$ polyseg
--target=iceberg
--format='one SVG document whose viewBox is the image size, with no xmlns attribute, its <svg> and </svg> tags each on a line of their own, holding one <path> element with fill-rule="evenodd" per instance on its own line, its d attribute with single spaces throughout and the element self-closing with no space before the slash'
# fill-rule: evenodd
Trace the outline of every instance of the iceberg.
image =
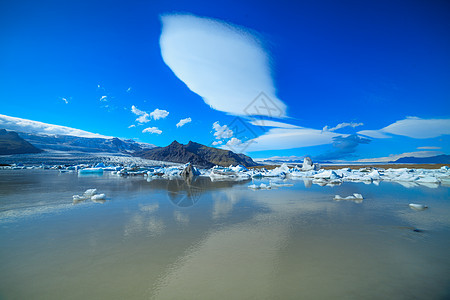
<svg viewBox="0 0 450 300">
<path fill-rule="evenodd" d="M 409 207 L 414 210 L 418 211 L 422 211 L 428 208 L 428 206 L 421 204 L 416 204 L 413 203 L 409 204 Z"/>
<path fill-rule="evenodd" d="M 335 171 L 331 170 L 325 170 L 319 173 L 314 175 L 314 179 L 326 179 L 331 180 L 340 179 L 340 178 L 336 173 Z"/>
<path fill-rule="evenodd" d="M 247 187 L 255 190 L 260 189 L 267 189 L 267 190 L 272 188 L 271 185 L 267 185 L 263 183 L 262 182 L 259 186 L 255 184 L 250 185 Z"/>
<path fill-rule="evenodd" d="M 102 193 L 103 194 L 92 195 L 91 200 L 95 201 L 96 200 L 105 200 L 106 196 L 106 195 Z"/>
<path fill-rule="evenodd" d="M 104 194 L 96 194 L 97 190 L 98 189 L 88 189 L 82 194 L 84 195 L 73 195 L 73 204 L 77 204 L 81 202 L 85 201 L 89 199 L 97 203 L 104 203 L 106 198 L 106 195 Z"/>
<path fill-rule="evenodd" d="M 79 170 L 79 174 L 102 174 L 104 170 L 102 169 L 104 168 L 84 168 Z"/>
<path fill-rule="evenodd" d="M 354 202 L 358 203 L 362 203 L 363 199 L 364 199 L 362 195 L 357 193 L 354 193 L 353 195 L 345 197 L 343 197 L 339 195 L 335 195 L 333 199 L 337 201 L 346 200 L 354 201 Z"/>
<path fill-rule="evenodd" d="M 91 197 L 92 196 L 96 193 L 97 189 L 89 189 L 85 191 L 83 195 L 87 197 Z"/>
</svg>

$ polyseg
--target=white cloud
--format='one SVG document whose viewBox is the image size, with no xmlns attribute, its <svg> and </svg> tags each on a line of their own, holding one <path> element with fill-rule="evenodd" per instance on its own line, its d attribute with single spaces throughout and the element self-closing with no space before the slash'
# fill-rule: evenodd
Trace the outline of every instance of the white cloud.
<svg viewBox="0 0 450 300">
<path fill-rule="evenodd" d="M 417 149 L 422 150 L 436 150 L 441 149 L 441 147 L 433 146 L 425 146 L 421 147 L 417 147 Z"/>
<path fill-rule="evenodd" d="M 343 122 L 334 127 L 330 128 L 327 126 L 323 127 L 323 131 L 335 131 L 341 129 L 341 128 L 350 127 L 354 128 L 360 126 L 365 125 L 362 123 L 356 123 L 352 122 L 348 123 L 347 122 Z"/>
<path fill-rule="evenodd" d="M 371 130 L 361 131 L 357 133 L 375 138 L 385 138 L 390 137 L 386 134 L 400 135 L 418 139 L 434 138 L 442 135 L 446 135 L 450 134 L 450 119 L 424 119 L 416 117 L 407 117 L 406 119 L 400 120 L 379 130 Z"/>
<path fill-rule="evenodd" d="M 442 152 L 438 151 L 417 151 L 415 152 L 409 152 L 398 154 L 392 154 L 386 157 L 371 158 L 358 160 L 357 162 L 368 162 L 366 163 L 375 162 L 387 162 L 394 161 L 400 158 L 407 157 L 419 157 L 421 158 L 426 157 L 430 157 L 438 155 L 443 154 Z"/>
<path fill-rule="evenodd" d="M 145 133 L 149 133 L 153 134 L 153 133 L 157 134 L 161 134 L 162 132 L 161 130 L 156 127 L 150 127 L 146 128 L 141 132 Z"/>
<path fill-rule="evenodd" d="M 169 112 L 165 110 L 156 109 L 152 112 L 150 114 L 137 108 L 136 106 L 132 105 L 131 112 L 139 117 L 135 120 L 140 124 L 147 123 L 152 119 L 157 120 L 166 118 L 169 114 Z"/>
<path fill-rule="evenodd" d="M 169 114 L 169 112 L 165 110 L 157 109 L 150 113 L 151 118 L 153 118 L 155 120 L 163 119 L 167 117 Z"/>
<path fill-rule="evenodd" d="M 49 124 L 41 122 L 24 119 L 2 115 L 0 113 L 0 128 L 9 129 L 7 130 L 29 133 L 49 135 L 68 135 L 81 137 L 94 138 L 113 138 L 110 136 L 106 136 L 77 129 L 64 126 L 56 125 Z"/>
<path fill-rule="evenodd" d="M 269 120 L 257 119 L 259 120 L 254 120 L 250 121 L 251 124 L 257 126 L 273 127 L 284 128 L 291 128 L 289 129 L 296 128 L 302 128 L 302 127 L 282 122 L 273 121 Z"/>
<path fill-rule="evenodd" d="M 127 127 L 129 128 L 133 128 L 137 126 L 133 124 L 129 126 Z"/>
<path fill-rule="evenodd" d="M 220 141 L 216 141 L 212 142 L 212 144 L 213 146 L 222 144 L 223 142 L 219 140 Z"/>
<path fill-rule="evenodd" d="M 220 121 L 216 121 L 212 126 L 215 131 L 214 135 L 216 138 L 217 139 L 227 139 L 232 137 L 233 135 L 233 131 L 229 129 L 227 125 L 223 125 L 222 127 L 219 122 Z"/>
<path fill-rule="evenodd" d="M 230 139 L 226 144 L 226 146 L 233 147 L 238 147 L 242 145 L 242 141 L 241 140 L 234 137 Z"/>
<path fill-rule="evenodd" d="M 186 124 L 191 122 L 192 121 L 190 117 L 183 119 L 181 119 L 176 125 L 177 128 L 184 126 Z"/>
<path fill-rule="evenodd" d="M 291 149 L 295 148 L 315 146 L 329 144 L 333 143 L 333 137 L 340 136 L 340 134 L 327 131 L 323 132 L 320 130 L 305 128 L 295 129 L 277 128 L 273 128 L 266 133 L 256 138 L 249 141 L 249 147 L 245 150 L 248 152 L 254 151 L 273 150 Z"/>
<path fill-rule="evenodd" d="M 67 98 L 61 97 L 61 100 L 65 102 L 65 104 L 68 104 L 69 102 Z"/>
<path fill-rule="evenodd" d="M 161 53 L 164 61 L 179 79 L 183 81 L 189 89 L 202 97 L 204 101 L 214 109 L 235 115 L 245 115 L 247 106 L 262 92 L 268 96 L 279 111 L 279 117 L 286 117 L 286 105 L 276 97 L 276 90 L 272 76 L 270 57 L 264 48 L 262 40 L 245 28 L 236 26 L 222 21 L 189 15 L 179 15 L 163 15 L 161 19 L 163 27 L 160 39 Z M 261 111 L 260 115 L 272 116 L 270 111 Z"/>
<path fill-rule="evenodd" d="M 105 95 L 101 96 L 99 100 L 103 102 L 106 102 L 107 101 L 107 97 L 108 96 Z"/>
<path fill-rule="evenodd" d="M 368 137 L 381 139 L 382 138 L 391 138 L 392 136 L 385 134 L 382 132 L 378 130 L 365 130 L 357 132 L 359 135 L 363 135 Z"/>
<path fill-rule="evenodd" d="M 148 113 L 137 108 L 136 106 L 132 105 L 132 106 L 131 110 L 133 114 L 137 115 L 138 117 L 136 120 L 137 122 L 141 124 L 146 123 L 150 121 L 150 116 Z"/>
<path fill-rule="evenodd" d="M 128 93 L 130 93 L 132 89 L 130 86 L 126 91 Z"/>
<path fill-rule="evenodd" d="M 131 111 L 136 115 L 142 115 L 146 113 L 146 112 L 143 111 L 138 109 L 136 106 L 132 105 Z"/>
</svg>

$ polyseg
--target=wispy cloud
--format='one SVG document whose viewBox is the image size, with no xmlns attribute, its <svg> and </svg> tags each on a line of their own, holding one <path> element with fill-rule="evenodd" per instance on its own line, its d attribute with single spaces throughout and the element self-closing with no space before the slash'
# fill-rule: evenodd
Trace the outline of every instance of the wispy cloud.
<svg viewBox="0 0 450 300">
<path fill-rule="evenodd" d="M 162 132 L 161 130 L 156 127 L 149 127 L 147 128 L 146 128 L 141 132 L 146 133 L 157 134 L 161 134 Z"/>
<path fill-rule="evenodd" d="M 112 138 L 111 136 L 107 136 L 69 127 L 51 124 L 35 121 L 2 115 L 0 113 L 0 128 L 2 128 L 14 131 L 29 133 L 49 135 L 68 135 L 81 137 L 94 138 Z"/>
<path fill-rule="evenodd" d="M 443 147 L 431 146 L 425 146 L 421 147 L 417 147 L 417 149 L 422 150 L 437 150 L 442 148 Z"/>
<path fill-rule="evenodd" d="M 108 96 L 104 95 L 102 96 L 101 96 L 99 100 L 102 102 L 104 102 L 108 101 Z"/>
<path fill-rule="evenodd" d="M 133 124 L 129 126 L 127 127 L 129 128 L 133 128 L 137 126 Z"/>
<path fill-rule="evenodd" d="M 69 101 L 67 98 L 61 97 L 61 99 L 64 103 L 65 102 L 66 105 L 67 103 L 68 105 Z"/>
<path fill-rule="evenodd" d="M 184 126 L 186 124 L 191 122 L 192 120 L 189 116 L 188 118 L 182 119 L 176 124 L 177 129 L 178 128 Z"/>
<path fill-rule="evenodd" d="M 349 123 L 343 122 L 334 127 L 330 128 L 327 126 L 323 127 L 322 131 L 333 131 L 331 132 L 347 127 L 351 127 L 353 128 L 364 125 L 363 123 L 357 123 L 351 122 Z"/>
<path fill-rule="evenodd" d="M 224 142 L 220 140 L 218 141 L 213 141 L 212 144 L 213 146 L 218 145 L 220 145 Z"/>
<path fill-rule="evenodd" d="M 358 134 L 368 136 L 374 138 L 387 138 L 392 137 L 388 134 L 406 136 L 411 138 L 420 139 L 433 138 L 438 137 L 442 135 L 446 135 L 450 134 L 450 119 L 424 119 L 416 117 L 407 117 L 406 119 L 400 120 L 379 130 L 369 130 L 359 131 Z"/>
<path fill-rule="evenodd" d="M 219 122 L 220 121 L 216 121 L 212 126 L 215 131 L 214 134 L 215 138 L 220 140 L 221 139 L 228 139 L 232 137 L 233 135 L 233 131 L 230 129 L 229 129 L 227 125 L 223 125 L 222 127 Z"/>
<path fill-rule="evenodd" d="M 179 79 L 183 81 L 189 89 L 202 97 L 204 101 L 214 109 L 234 115 L 244 115 L 246 107 L 263 91 L 279 109 L 281 118 L 286 116 L 286 106 L 276 95 L 276 90 L 272 76 L 271 63 L 270 57 L 263 45 L 263 41 L 250 30 L 221 21 L 184 14 L 175 14 L 171 15 L 163 15 L 161 19 L 163 27 L 160 42 L 161 53 L 164 61 Z M 263 111 L 260 115 L 269 115 L 270 111 Z"/>
<path fill-rule="evenodd" d="M 339 136 L 337 133 L 307 128 L 292 129 L 282 128 L 273 128 L 264 134 L 254 139 L 250 140 L 249 145 L 246 151 L 250 152 L 254 151 L 275 150 L 292 149 L 297 148 L 331 144 L 334 137 Z"/>
<path fill-rule="evenodd" d="M 150 117 L 154 119 L 155 120 L 163 119 L 167 117 L 169 114 L 169 112 L 165 110 L 157 109 L 150 113 Z"/>
<path fill-rule="evenodd" d="M 132 91 L 132 87 L 128 87 L 130 88 L 127 88 L 126 92 L 129 93 Z"/>
<path fill-rule="evenodd" d="M 270 120 L 256 119 L 258 120 L 254 120 L 250 121 L 250 124 L 257 126 L 269 127 L 286 128 L 292 129 L 295 128 L 302 128 L 302 127 L 295 125 L 290 124 L 282 122 L 274 121 Z"/>
</svg>

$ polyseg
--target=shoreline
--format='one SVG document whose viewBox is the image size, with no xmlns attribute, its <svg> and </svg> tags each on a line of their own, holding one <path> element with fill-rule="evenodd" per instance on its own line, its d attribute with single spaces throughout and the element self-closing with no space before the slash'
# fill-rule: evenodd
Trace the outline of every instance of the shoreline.
<svg viewBox="0 0 450 300">
<path fill-rule="evenodd" d="M 404 164 L 341 164 L 343 165 L 323 164 L 325 165 L 320 164 L 320 169 L 331 170 L 336 170 L 346 168 L 355 169 L 365 168 L 388 169 L 399 169 L 403 168 L 412 169 L 439 169 L 444 166 L 449 166 L 449 164 L 410 164 L 406 163 Z M 281 164 L 277 165 L 263 165 L 259 166 L 249 167 L 249 169 L 259 169 L 264 168 L 270 170 L 275 168 L 281 166 Z M 287 165 L 291 168 L 295 166 L 292 165 Z"/>
</svg>

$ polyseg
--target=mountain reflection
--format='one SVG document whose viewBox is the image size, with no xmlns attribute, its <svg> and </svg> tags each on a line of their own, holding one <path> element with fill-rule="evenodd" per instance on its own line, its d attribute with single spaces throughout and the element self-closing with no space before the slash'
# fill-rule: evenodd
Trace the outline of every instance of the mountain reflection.
<svg viewBox="0 0 450 300">
<path fill-rule="evenodd" d="M 204 193 L 208 191 L 213 190 L 229 188 L 235 185 L 246 184 L 246 181 L 220 181 L 212 182 L 209 177 L 193 177 L 195 178 L 181 179 L 173 179 L 169 180 L 165 179 L 156 179 L 149 181 L 150 188 L 166 190 L 169 199 L 176 207 L 190 207 L 196 204 Z"/>
</svg>

